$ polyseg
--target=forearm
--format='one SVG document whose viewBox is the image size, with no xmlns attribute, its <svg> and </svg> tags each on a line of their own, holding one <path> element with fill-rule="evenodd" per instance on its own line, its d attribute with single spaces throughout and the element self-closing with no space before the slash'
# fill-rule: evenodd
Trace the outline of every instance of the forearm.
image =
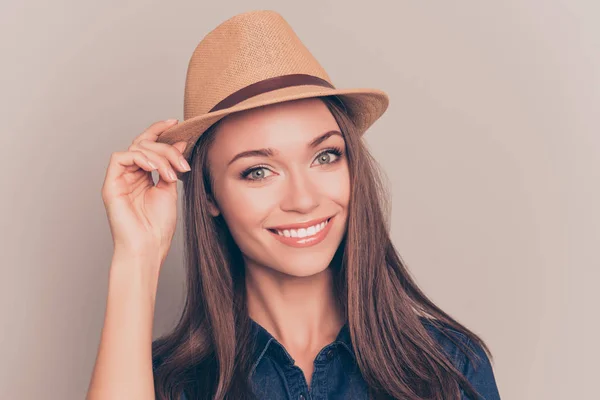
<svg viewBox="0 0 600 400">
<path fill-rule="evenodd" d="M 147 258 L 128 255 L 120 255 L 116 252 L 113 256 L 110 272 L 106 313 L 95 366 L 87 397 L 88 400 L 116 399 L 154 399 L 154 385 L 152 369 L 152 331 L 158 274 L 158 262 Z"/>
</svg>

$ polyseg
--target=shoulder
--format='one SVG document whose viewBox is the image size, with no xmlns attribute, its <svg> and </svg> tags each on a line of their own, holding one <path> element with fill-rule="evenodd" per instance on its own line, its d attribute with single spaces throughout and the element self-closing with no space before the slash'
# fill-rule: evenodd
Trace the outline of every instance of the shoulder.
<svg viewBox="0 0 600 400">
<path fill-rule="evenodd" d="M 430 335 L 443 349 L 452 360 L 457 368 L 460 370 L 464 365 L 466 361 L 466 354 L 464 350 L 466 347 L 472 344 L 469 338 L 466 334 L 451 327 L 447 324 L 441 321 L 434 320 L 424 317 L 419 317 L 422 324 Z"/>
<path fill-rule="evenodd" d="M 486 400 L 499 400 L 500 398 L 491 362 L 487 354 L 482 346 L 469 338 L 466 334 L 457 330 L 442 322 L 438 321 L 434 322 L 424 317 L 420 317 L 422 323 L 428 332 L 441 346 L 455 366 L 482 396 Z"/>
</svg>

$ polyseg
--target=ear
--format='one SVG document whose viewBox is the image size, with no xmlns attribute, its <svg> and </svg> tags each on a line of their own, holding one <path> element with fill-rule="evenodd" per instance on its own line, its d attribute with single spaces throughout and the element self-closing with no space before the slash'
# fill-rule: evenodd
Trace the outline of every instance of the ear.
<svg viewBox="0 0 600 400">
<path fill-rule="evenodd" d="M 208 209 L 210 213 L 213 217 L 217 217 L 220 213 L 220 211 L 216 205 L 216 203 L 211 195 L 210 197 L 209 195 L 208 204 Z"/>
</svg>

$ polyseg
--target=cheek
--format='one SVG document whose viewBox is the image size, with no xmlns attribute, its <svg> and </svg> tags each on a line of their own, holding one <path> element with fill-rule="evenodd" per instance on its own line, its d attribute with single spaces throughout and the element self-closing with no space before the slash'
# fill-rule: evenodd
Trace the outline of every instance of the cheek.
<svg viewBox="0 0 600 400">
<path fill-rule="evenodd" d="M 220 196 L 222 200 L 219 204 L 231 230 L 239 230 L 248 231 L 260 227 L 262 223 L 277 204 L 278 199 L 270 188 L 264 187 L 251 187 L 240 184 L 233 184 L 223 187 Z"/>
<path fill-rule="evenodd" d="M 320 174 L 316 183 L 325 197 L 344 207 L 348 205 L 350 196 L 350 181 L 349 172 L 346 166 L 334 172 Z"/>
</svg>

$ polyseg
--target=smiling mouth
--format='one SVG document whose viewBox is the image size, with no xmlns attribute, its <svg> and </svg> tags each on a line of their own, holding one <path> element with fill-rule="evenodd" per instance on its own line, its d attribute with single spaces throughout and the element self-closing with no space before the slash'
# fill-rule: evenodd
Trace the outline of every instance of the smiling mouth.
<svg viewBox="0 0 600 400">
<path fill-rule="evenodd" d="M 332 221 L 336 216 L 333 216 L 319 224 L 306 228 L 292 229 L 278 230 L 270 228 L 266 228 L 275 236 L 277 240 L 286 245 L 294 247 L 306 247 L 316 245 L 325 239 L 331 227 Z"/>
<path fill-rule="evenodd" d="M 307 228 L 291 229 L 280 230 L 269 228 L 266 229 L 272 232 L 272 233 L 288 237 L 296 237 L 298 238 L 309 237 L 313 235 L 306 233 L 311 228 L 315 228 L 320 225 L 319 230 L 314 233 L 314 234 L 318 233 L 321 229 L 324 229 L 333 217 L 331 217 L 324 221 L 320 224 L 316 224 L 315 226 Z M 289 232 L 289 236 L 285 232 Z"/>
</svg>

